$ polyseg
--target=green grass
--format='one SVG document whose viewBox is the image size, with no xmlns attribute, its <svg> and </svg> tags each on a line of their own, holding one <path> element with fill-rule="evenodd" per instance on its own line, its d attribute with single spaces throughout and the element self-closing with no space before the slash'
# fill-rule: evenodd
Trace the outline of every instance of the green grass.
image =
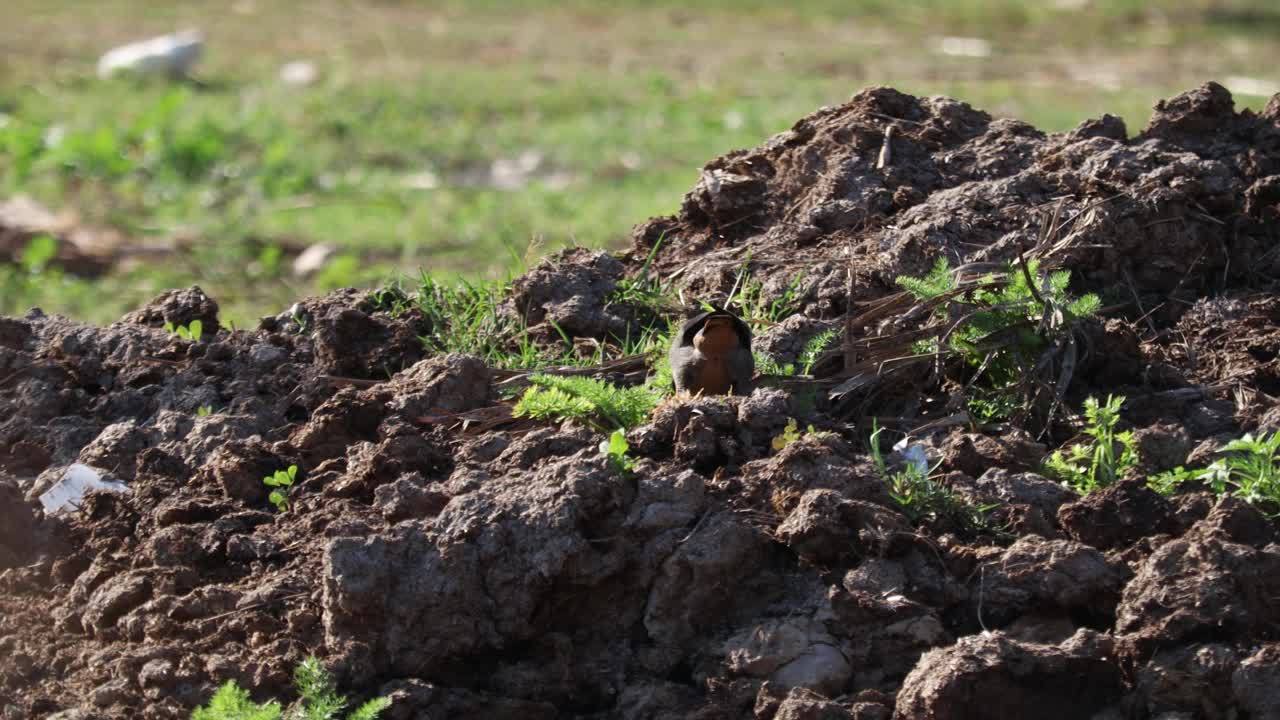
<svg viewBox="0 0 1280 720">
<path fill-rule="evenodd" d="M 566 243 L 621 248 L 633 223 L 675 210 L 701 164 L 720 153 L 756 144 L 823 104 L 839 103 L 865 85 L 888 84 L 916 94 L 942 93 L 1058 131 L 1106 111 L 1123 115 L 1134 132 L 1142 127 L 1153 101 L 1209 79 L 1241 75 L 1276 81 L 1270 60 L 1280 48 L 1280 12 L 1261 0 L 1092 4 L 1084 11 L 1055 10 L 1049 2 L 822 0 L 796 5 L 722 0 L 602 3 L 539 0 L 360 3 L 193 2 L 166 6 L 134 0 L 85 3 L 10 0 L 0 36 L 7 60 L 0 67 L 0 198 L 26 192 L 55 210 L 72 210 L 91 226 L 117 229 L 126 239 L 172 248 L 160 262 L 131 263 L 94 281 L 0 267 L 0 313 L 22 313 L 30 304 L 98 321 L 110 320 L 165 287 L 198 283 L 223 305 L 223 318 L 244 326 L 307 293 L 425 271 L 437 278 L 500 279 Z M 95 58 L 112 45 L 183 27 L 201 27 L 209 40 L 199 88 L 93 77 Z M 294 279 L 288 270 L 291 255 L 317 241 L 336 245 L 340 259 L 316 278 Z M 989 58 L 948 58 L 933 51 L 935 37 L 946 34 L 983 36 L 994 48 Z M 286 87 L 276 77 L 281 64 L 300 58 L 316 63 L 321 79 L 306 88 Z M 535 170 L 506 189 L 493 186 L 489 170 L 536 157 Z M 1260 107 L 1266 98 L 1237 96 L 1237 104 Z"/>
</svg>

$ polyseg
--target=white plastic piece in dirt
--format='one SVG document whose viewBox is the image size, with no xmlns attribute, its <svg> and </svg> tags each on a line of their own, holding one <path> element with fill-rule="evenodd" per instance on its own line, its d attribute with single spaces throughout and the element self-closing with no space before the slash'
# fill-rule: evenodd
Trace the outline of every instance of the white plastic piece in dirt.
<svg viewBox="0 0 1280 720">
<path fill-rule="evenodd" d="M 1261 97 L 1269 97 L 1280 92 L 1280 82 L 1273 81 L 1263 78 L 1244 76 L 1229 76 L 1224 80 L 1228 88 L 1234 95 L 1251 95 Z"/>
<path fill-rule="evenodd" d="M 78 509 L 88 491 L 103 491 L 120 493 L 132 491 L 124 482 L 102 479 L 102 475 L 98 470 L 86 465 L 76 463 L 69 466 L 59 481 L 47 491 L 38 497 L 47 514 Z"/>
<path fill-rule="evenodd" d="M 98 76 L 105 78 L 120 72 L 129 72 L 147 75 L 166 75 L 176 78 L 186 77 L 202 54 L 204 42 L 203 35 L 199 30 L 187 30 L 114 48 L 103 55 L 98 62 Z"/>
<path fill-rule="evenodd" d="M 292 266 L 292 273 L 298 277 L 306 277 L 314 274 L 323 269 L 337 252 L 339 248 L 326 243 L 317 243 L 308 247 L 294 259 Z"/>
<path fill-rule="evenodd" d="M 296 86 L 306 86 L 312 84 L 318 77 L 318 71 L 314 63 L 306 61 L 293 61 L 287 63 L 280 68 L 279 75 L 280 80 L 286 84 Z"/>
<path fill-rule="evenodd" d="M 908 442 L 908 438 L 905 437 L 893 446 L 893 450 L 901 455 L 906 462 L 917 470 L 920 474 L 927 475 L 930 470 L 930 464 L 923 445 L 916 443 L 912 444 Z"/>
<path fill-rule="evenodd" d="M 935 43 L 935 47 L 938 53 L 955 57 L 985 58 L 990 56 L 992 52 L 991 42 L 981 38 L 948 36 L 937 39 Z"/>
</svg>

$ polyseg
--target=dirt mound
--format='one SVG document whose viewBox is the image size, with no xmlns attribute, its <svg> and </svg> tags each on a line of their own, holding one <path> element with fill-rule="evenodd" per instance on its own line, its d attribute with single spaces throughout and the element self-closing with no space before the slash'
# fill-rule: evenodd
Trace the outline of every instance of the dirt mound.
<svg viewBox="0 0 1280 720">
<path fill-rule="evenodd" d="M 1273 520 L 1241 501 L 1194 491 L 1167 498 L 1130 479 L 1085 497 L 1038 474 L 1044 457 L 1071 437 L 1059 429 L 955 424 L 928 367 L 842 405 L 783 383 L 740 398 L 673 398 L 628 435 L 635 467 L 624 472 L 599 453 L 599 433 L 574 424 L 512 426 L 498 385 L 514 376 L 466 355 L 429 355 L 420 341 L 440 321 L 351 289 L 309 299 L 251 331 L 219 328 L 215 301 L 196 288 L 172 292 L 103 329 L 40 314 L 0 319 L 0 657 L 0 718 L 184 718 L 220 684 L 233 679 L 259 697 L 292 697 L 289 668 L 316 653 L 353 697 L 392 696 L 391 718 L 717 718 L 1270 717 L 1280 668 L 1280 540 Z M 1230 437 L 1280 425 L 1275 222 L 1280 204 L 1280 98 L 1260 114 L 1234 112 L 1227 91 L 1212 84 L 1162 103 L 1136 138 L 1110 116 L 1053 136 L 944 98 L 918 99 L 881 87 L 808 117 L 758 148 L 712 160 L 676 215 L 640 225 L 630 257 L 570 250 L 518 280 L 500 312 L 520 315 L 535 334 L 602 339 L 636 333 L 663 314 L 615 291 L 643 270 L 689 296 L 722 300 L 747 267 L 769 300 L 793 288 L 800 311 L 760 333 L 758 344 L 790 363 L 819 331 L 849 328 L 858 342 L 925 319 L 884 310 L 899 275 L 924 273 L 940 255 L 957 265 L 1030 257 L 1073 270 L 1073 290 L 1103 295 L 1106 320 L 1091 323 L 1067 405 L 1089 394 L 1126 394 L 1124 411 L 1151 473 L 1209 457 Z M 957 498 L 996 506 L 989 529 L 908 513 L 865 451 L 872 416 L 916 432 Z M 45 513 L 38 500 L 76 462 L 128 485 L 128 493 L 91 493 L 77 512 Z M 274 509 L 261 478 L 297 466 L 287 512 Z M 161 328 L 200 319 L 205 336 L 193 343 Z M 814 371 L 847 381 L 827 358 Z M 775 448 L 793 418 L 799 435 Z"/>
<path fill-rule="evenodd" d="M 692 291 L 727 294 L 743 262 L 782 282 L 805 271 L 808 315 L 843 313 L 846 268 L 855 273 L 853 302 L 882 297 L 899 275 L 920 275 L 941 255 L 956 265 L 1013 258 L 1019 247 L 1034 248 L 1040 220 L 1033 210 L 1061 204 L 1053 262 L 1079 273 L 1082 289 L 1114 292 L 1134 318 L 1147 315 L 1164 328 L 1201 296 L 1274 278 L 1280 265 L 1269 220 L 1280 208 L 1280 100 L 1273 100 L 1262 113 L 1234 112 L 1230 93 L 1213 83 L 1159 104 L 1145 130 L 1129 139 L 1123 122 L 1111 116 L 1086 122 L 1071 132 L 1047 135 L 1020 121 L 995 118 L 950 98 L 915 98 L 888 88 L 865 89 L 842 106 L 822 109 L 755 149 L 730 153 L 707 164 L 675 216 L 654 219 L 636 228 L 634 260 L 643 260 L 661 240 L 655 261 L 664 272 L 677 273 Z"/>
</svg>

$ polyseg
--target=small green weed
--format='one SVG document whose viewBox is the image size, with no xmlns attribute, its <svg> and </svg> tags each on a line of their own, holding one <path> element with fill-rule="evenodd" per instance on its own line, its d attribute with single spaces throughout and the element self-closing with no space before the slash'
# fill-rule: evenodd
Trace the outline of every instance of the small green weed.
<svg viewBox="0 0 1280 720">
<path fill-rule="evenodd" d="M 1147 477 L 1147 486 L 1154 491 L 1165 496 L 1173 495 L 1183 483 L 1200 479 L 1204 477 L 1206 469 L 1188 469 L 1183 466 L 1177 466 L 1176 468 Z"/>
<path fill-rule="evenodd" d="M 1204 469 L 1188 470 L 1181 467 L 1149 478 L 1148 484 L 1159 493 L 1171 494 L 1183 483 L 1190 480 L 1203 480 L 1216 495 L 1230 495 L 1260 507 L 1271 517 L 1280 516 L 1280 430 L 1270 434 L 1256 437 L 1249 433 L 1227 444 L 1220 452 L 1223 456 Z"/>
<path fill-rule="evenodd" d="M 1045 473 L 1084 494 L 1112 485 L 1127 472 L 1138 465 L 1139 459 L 1137 444 L 1132 431 L 1117 432 L 1115 428 L 1120 418 L 1120 410 L 1125 398 L 1108 396 L 1106 403 L 1101 405 L 1094 397 L 1087 398 L 1084 404 L 1086 419 L 1084 433 L 1094 438 L 1090 444 L 1075 444 L 1064 453 L 1060 448 L 1044 462 Z"/>
<path fill-rule="evenodd" d="M 818 359 L 838 336 L 838 332 L 833 329 L 822 332 L 807 341 L 800 354 L 797 363 L 780 364 L 775 359 L 760 352 L 753 353 L 756 369 L 760 374 L 787 377 L 798 375 L 810 375 Z"/>
<path fill-rule="evenodd" d="M 645 422 L 662 397 L 661 393 L 648 385 L 621 387 L 593 378 L 536 374 L 529 377 L 530 385 L 513 409 L 513 414 L 518 417 L 526 416 L 535 419 L 580 420 L 605 433 L 618 429 L 629 429 Z"/>
<path fill-rule="evenodd" d="M 278 511 L 283 512 L 288 510 L 288 498 L 297 475 L 297 465 L 290 465 L 287 470 L 276 470 L 273 475 L 264 477 L 263 483 L 268 486 L 274 488 L 268 497 L 269 501 L 275 505 Z"/>
<path fill-rule="evenodd" d="M 986 516 L 997 504 L 977 506 L 970 504 L 950 488 L 932 477 L 936 467 L 923 471 L 913 463 L 908 463 L 900 470 L 891 470 L 879 447 L 879 436 L 883 430 L 873 420 L 873 429 L 869 439 L 871 459 L 889 487 L 891 496 L 911 522 L 918 525 L 924 523 L 948 522 L 965 531 L 973 532 L 991 530 L 991 526 Z"/>
<path fill-rule="evenodd" d="M 617 429 L 612 432 L 607 440 L 602 441 L 599 445 L 600 452 L 607 456 L 614 468 L 623 473 L 633 472 L 636 460 L 626 455 L 630 448 L 623 430 Z"/>
<path fill-rule="evenodd" d="M 789 418 L 788 421 L 781 434 L 773 438 L 771 443 L 772 447 L 775 451 L 780 451 L 790 444 L 799 440 L 806 435 L 815 435 L 819 434 L 812 424 L 808 425 L 804 433 L 800 432 L 796 418 Z"/>
<path fill-rule="evenodd" d="M 399 316 L 412 306 L 412 298 L 404 290 L 398 281 L 373 290 L 368 296 L 377 311 L 385 311 L 394 318 Z"/>
<path fill-rule="evenodd" d="M 1207 468 L 1207 478 L 1212 489 L 1219 494 L 1229 493 L 1249 503 L 1270 505 L 1273 515 L 1279 510 L 1280 498 L 1280 430 L 1268 436 L 1260 436 L 1255 438 L 1249 433 L 1223 447 L 1224 458 L 1216 461 Z"/>
<path fill-rule="evenodd" d="M 756 327 L 773 325 L 794 314 L 800 310 L 805 294 L 801 289 L 805 276 L 805 272 L 800 272 L 789 282 L 780 295 L 771 299 L 767 298 L 763 283 L 752 278 L 750 267 L 751 259 L 749 253 L 736 273 L 734 284 L 724 304 L 726 310 L 736 310 L 737 314 L 751 326 Z M 703 302 L 702 306 L 707 310 L 715 309 L 710 304 Z"/>
<path fill-rule="evenodd" d="M 294 671 L 294 682 L 300 696 L 300 704 L 284 715 L 279 701 L 271 701 L 262 704 L 254 703 L 247 691 L 241 688 L 233 681 L 229 681 L 217 691 L 206 706 L 195 710 L 192 715 L 192 720 L 301 720 L 337 720 L 349 701 L 338 693 L 332 676 L 313 655 L 307 658 Z M 389 697 L 380 697 L 367 701 L 346 715 L 346 720 L 374 720 L 393 703 Z"/>
<path fill-rule="evenodd" d="M 670 295 L 668 283 L 664 283 L 662 276 L 656 273 L 650 273 L 652 263 L 665 239 L 664 233 L 655 243 L 639 273 L 633 276 L 626 277 L 619 281 L 615 290 L 609 298 L 609 303 L 628 304 L 646 308 L 658 315 L 668 301 Z"/>
<path fill-rule="evenodd" d="M 981 425 L 1006 420 L 1015 415 L 1019 409 L 1020 403 L 1019 399 L 1015 393 L 1009 390 L 990 390 L 979 387 L 973 387 L 965 399 L 966 408 L 973 421 Z"/>
<path fill-rule="evenodd" d="M 248 691 L 241 688 L 233 681 L 229 681 L 216 691 L 206 706 L 196 709 L 191 716 L 193 720 L 278 720 L 282 714 L 282 708 L 276 700 L 261 704 L 253 702 Z"/>
<path fill-rule="evenodd" d="M 205 417 L 209 416 L 213 414 L 213 410 L 212 406 L 208 405 L 202 405 L 197 409 L 196 416 L 199 417 Z"/>
<path fill-rule="evenodd" d="M 176 326 L 171 322 L 166 322 L 162 328 L 167 331 L 175 334 L 182 339 L 194 342 L 199 342 L 202 336 L 203 330 L 203 325 L 201 320 L 196 319 L 191 321 L 187 326 Z"/>
</svg>

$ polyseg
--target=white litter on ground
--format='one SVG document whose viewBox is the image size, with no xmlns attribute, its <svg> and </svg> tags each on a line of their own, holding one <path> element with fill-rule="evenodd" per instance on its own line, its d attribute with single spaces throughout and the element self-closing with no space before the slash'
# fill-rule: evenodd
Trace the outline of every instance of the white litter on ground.
<svg viewBox="0 0 1280 720">
<path fill-rule="evenodd" d="M 923 445 L 917 443 L 913 444 L 908 444 L 907 438 L 904 438 L 894 445 L 892 449 L 900 455 L 907 463 L 915 468 L 923 475 L 928 475 L 930 471 L 930 464 Z"/>
<path fill-rule="evenodd" d="M 105 78 L 120 72 L 128 72 L 147 75 L 166 75 L 176 78 L 187 77 L 202 53 L 204 41 L 202 33 L 197 30 L 188 30 L 114 48 L 103 55 L 98 62 L 98 76 Z"/>
<path fill-rule="evenodd" d="M 982 38 L 949 36 L 937 39 L 934 44 L 935 50 L 941 54 L 957 57 L 984 58 L 992 55 L 992 47 L 990 42 Z"/>
<path fill-rule="evenodd" d="M 69 466 L 57 483 L 38 497 L 47 514 L 79 509 L 85 496 L 89 491 L 132 492 L 124 482 L 102 479 L 102 473 L 96 469 L 78 462 Z"/>
<path fill-rule="evenodd" d="M 279 72 L 279 79 L 286 84 L 297 86 L 304 86 L 312 84 L 318 77 L 318 70 L 313 63 L 306 61 L 292 61 L 282 66 Z"/>
</svg>

